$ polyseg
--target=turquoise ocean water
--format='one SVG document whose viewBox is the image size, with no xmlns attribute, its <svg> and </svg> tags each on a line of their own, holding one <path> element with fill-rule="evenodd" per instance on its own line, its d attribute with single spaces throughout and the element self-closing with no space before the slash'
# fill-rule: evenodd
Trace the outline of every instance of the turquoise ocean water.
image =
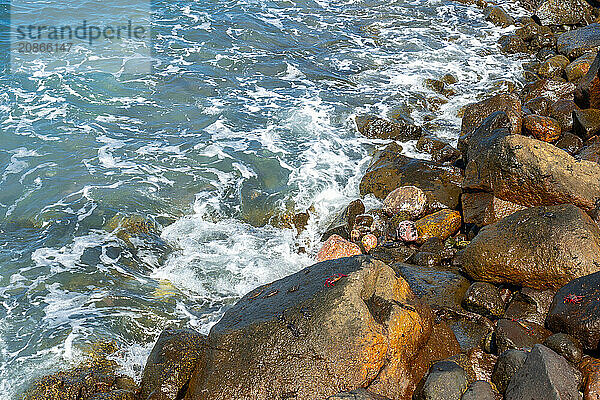
<svg viewBox="0 0 600 400">
<path fill-rule="evenodd" d="M 138 379 L 144 360 L 159 332 L 167 326 L 191 326 L 206 334 L 228 305 L 253 288 L 308 266 L 318 247 L 318 234 L 334 212 L 358 194 L 358 183 L 378 143 L 359 137 L 352 119 L 358 114 L 395 115 L 420 125 L 425 124 L 434 135 L 455 141 L 460 124 L 459 109 L 481 96 L 501 89 L 504 81 L 518 80 L 520 64 L 499 54 L 495 44 L 504 31 L 484 21 L 479 9 L 444 0 L 265 0 L 176 0 L 152 3 L 152 74 L 129 76 L 79 68 L 49 71 L 42 60 L 33 71 L 10 71 L 6 50 L 1 54 L 0 87 L 0 399 L 13 399 L 33 379 L 77 363 L 89 344 L 102 339 L 117 340 L 123 350 L 116 355 L 126 373 Z M 266 224 L 271 216 L 312 208 L 313 216 L 306 232 L 298 239 L 292 230 Z M 439 78 L 449 72 L 458 78 L 455 96 L 442 105 L 422 82 L 427 78 Z M 128 237 L 113 230 L 118 226 L 138 229 L 145 234 Z M 426 157 L 413 151 L 414 143 L 406 143 L 407 155 Z M 0 22 L 7 29 L 11 19 L 5 11 Z M 305 255 L 295 252 L 299 245 L 307 248 Z M 8 37 L 2 36 L 0 44 L 6 48 Z"/>
</svg>

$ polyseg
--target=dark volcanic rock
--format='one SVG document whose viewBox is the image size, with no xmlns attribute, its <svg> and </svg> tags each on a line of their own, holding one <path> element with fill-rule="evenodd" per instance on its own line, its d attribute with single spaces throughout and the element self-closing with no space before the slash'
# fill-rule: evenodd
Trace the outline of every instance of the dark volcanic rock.
<svg viewBox="0 0 600 400">
<path fill-rule="evenodd" d="M 161 334 L 148 358 L 143 372 L 139 398 L 143 400 L 173 400 L 180 399 L 187 389 L 188 382 L 197 364 L 202 364 L 207 341 L 207 337 L 189 329 L 166 329 Z"/>
<path fill-rule="evenodd" d="M 499 357 L 493 371 L 491 379 L 500 393 L 504 393 L 510 381 L 515 374 L 524 364 L 528 354 L 526 351 L 517 349 L 511 349 L 502 353 Z"/>
<path fill-rule="evenodd" d="M 504 53 L 508 54 L 527 53 L 528 49 L 527 43 L 523 41 L 520 37 L 515 34 L 508 34 L 510 35 L 505 35 L 500 38 L 498 44 L 499 42 L 500 50 Z"/>
<path fill-rule="evenodd" d="M 580 400 L 578 389 L 581 382 L 581 374 L 564 359 L 553 351 L 542 345 L 536 345 L 532 349 L 523 365 L 515 374 L 508 385 L 505 396 L 505 400 Z"/>
<path fill-rule="evenodd" d="M 567 333 L 575 337 L 580 340 L 584 348 L 590 350 L 597 350 L 600 342 L 600 272 L 581 277 L 570 282 L 560 289 L 555 296 L 549 313 L 546 320 L 546 326 L 553 331 Z"/>
<path fill-rule="evenodd" d="M 557 288 L 578 277 L 587 275 L 600 270 L 600 229 L 589 216 L 575 206 L 569 205 L 561 205 L 550 207 L 535 207 L 520 211 L 494 224 L 484 227 L 464 251 L 462 259 L 464 269 L 474 280 L 500 283 L 507 283 L 539 289 Z"/>
<path fill-rule="evenodd" d="M 485 282 L 475 282 L 468 289 L 462 302 L 463 307 L 467 310 L 480 314 L 489 318 L 494 317 L 498 318 L 503 316 L 505 306 L 499 291 L 495 286 Z"/>
<path fill-rule="evenodd" d="M 565 358 L 569 361 L 575 364 L 579 363 L 582 360 L 583 354 L 582 346 L 579 340 L 570 335 L 562 333 L 557 333 L 547 338 L 543 344 Z"/>
<path fill-rule="evenodd" d="M 504 315 L 504 318 L 509 319 L 516 319 L 528 321 L 536 323 L 544 326 L 547 313 L 548 313 L 555 291 L 551 290 L 541 291 L 529 288 L 523 288 L 519 291 L 514 293 Z"/>
<path fill-rule="evenodd" d="M 416 400 L 460 400 L 463 393 L 466 391 L 468 383 L 466 372 L 457 363 L 450 361 L 441 361 L 436 363 L 431 367 L 422 387 L 417 390 L 413 397 Z"/>
<path fill-rule="evenodd" d="M 572 59 L 579 57 L 590 51 L 597 51 L 600 46 L 600 24 L 594 23 L 584 27 L 566 32 L 559 36 L 557 40 L 557 48 L 560 53 Z"/>
<path fill-rule="evenodd" d="M 277 398 L 325 398 L 347 390 L 364 387 L 373 393 L 396 400 L 409 398 L 431 359 L 448 357 L 452 337 L 432 334 L 434 327 L 431 310 L 414 295 L 407 283 L 388 266 L 365 255 L 318 263 L 290 276 L 256 289 L 247 295 L 225 313 L 209 334 L 209 347 L 206 366 L 195 370 L 186 396 L 196 399 L 227 400 L 234 398 L 262 400 Z M 444 347 L 434 346 L 433 339 L 448 343 Z M 333 277 L 335 282 L 328 285 L 324 284 Z M 420 355 L 427 350 L 427 356 Z"/>
<path fill-rule="evenodd" d="M 510 135 L 511 133 L 511 122 L 507 114 L 503 111 L 495 111 L 482 121 L 479 126 L 472 130 L 468 128 L 464 131 L 468 133 L 461 134 L 458 141 L 458 148 L 463 155 L 463 159 L 467 162 L 479 156 L 481 152 L 490 147 L 492 143 L 500 137 Z M 463 117 L 463 128 L 467 125 L 471 125 L 471 122 L 467 122 Z M 519 118 L 519 127 L 523 119 Z"/>
<path fill-rule="evenodd" d="M 566 67 L 570 62 L 570 60 L 564 56 L 558 55 L 559 56 L 554 56 L 548 59 L 541 64 L 537 72 L 540 77 L 546 79 L 554 79 L 562 77 Z M 552 35 L 550 40 L 552 41 L 555 37 Z M 545 47 L 550 47 L 550 45 L 546 45 Z"/>
<path fill-rule="evenodd" d="M 538 97 L 528 101 L 528 102 L 523 105 L 523 110 L 525 114 L 535 114 L 544 116 L 548 116 L 550 107 L 552 103 L 550 100 L 544 97 Z"/>
<path fill-rule="evenodd" d="M 361 388 L 347 392 L 339 393 L 333 396 L 328 397 L 327 400 L 386 400 L 387 398 L 377 395 L 373 394 L 366 390 Z"/>
<path fill-rule="evenodd" d="M 469 287 L 469 281 L 461 275 L 439 268 L 418 266 L 402 263 L 397 263 L 392 266 L 406 281 L 409 285 L 412 291 L 424 302 L 432 306 L 455 308 L 460 308 L 461 301 L 465 293 Z"/>
<path fill-rule="evenodd" d="M 591 14 L 592 8 L 588 3 L 583 0 L 544 0 L 536 10 L 535 17 L 544 25 L 576 25 L 586 23 L 591 21 Z"/>
<path fill-rule="evenodd" d="M 600 109 L 600 55 L 598 55 L 583 78 L 581 78 L 574 95 L 576 104 L 583 109 L 593 108 L 596 109 Z M 597 25 L 597 29 L 600 29 L 600 24 L 593 24 Z M 600 46 L 600 36 L 598 39 Z"/>
<path fill-rule="evenodd" d="M 357 199 L 348 204 L 348 205 L 335 219 L 329 226 L 320 240 L 325 241 L 332 235 L 338 235 L 347 240 L 350 240 L 350 234 L 354 226 L 355 220 L 357 216 L 365 213 L 365 207 L 363 203 L 360 199 Z"/>
<path fill-rule="evenodd" d="M 387 147 L 376 157 L 362 179 L 360 185 L 360 192 L 362 196 L 371 193 L 382 200 L 393 190 L 402 186 L 415 186 L 424 191 L 428 199 L 428 207 L 430 211 L 446 208 L 454 209 L 458 206 L 461 189 L 462 173 L 460 169 L 449 166 L 444 166 L 428 161 L 408 158 L 399 153 L 393 143 Z"/>
<path fill-rule="evenodd" d="M 574 133 L 581 137 L 583 140 L 587 140 L 596 135 L 600 132 L 600 109 L 586 109 L 584 110 L 575 110 L 573 113 L 573 129 Z"/>
<path fill-rule="evenodd" d="M 593 162 L 600 163 L 600 140 L 593 140 L 590 144 L 586 146 L 577 154 L 576 158 L 580 160 L 592 161 Z"/>
<path fill-rule="evenodd" d="M 422 129 L 423 128 L 397 121 L 389 121 L 378 117 L 368 116 L 360 116 L 356 118 L 356 124 L 358 129 L 361 134 L 369 138 L 380 139 L 388 139 L 405 141 L 418 139 L 422 134 Z"/>
<path fill-rule="evenodd" d="M 510 122 L 510 127 L 511 133 L 517 134 L 521 132 L 522 113 L 521 103 L 517 95 L 512 94 L 499 94 L 483 101 L 467 106 L 464 112 L 461 129 L 461 137 L 468 135 L 478 128 L 489 116 L 496 112 L 501 111 L 505 112 Z"/>
<path fill-rule="evenodd" d="M 477 192 L 473 193 L 465 193 L 461 196 L 463 215 L 464 224 L 474 224 L 480 227 L 494 223 L 526 207 L 502 200 L 487 192 Z"/>
<path fill-rule="evenodd" d="M 415 255 L 416 251 L 403 244 L 396 243 L 392 246 L 379 246 L 369 252 L 372 257 L 385 263 L 390 265 L 398 262 L 402 263 L 406 262 Z"/>
<path fill-rule="evenodd" d="M 567 132 L 555 143 L 555 146 L 563 150 L 572 155 L 577 154 L 583 147 L 583 140 L 578 136 L 574 134 Z"/>
<path fill-rule="evenodd" d="M 483 381 L 474 381 L 469 387 L 460 400 L 498 400 L 498 393 L 492 389 L 490 383 Z"/>
<path fill-rule="evenodd" d="M 506 27 L 510 26 L 514 24 L 514 20 L 502 7 L 498 6 L 488 6 L 484 11 L 484 15 L 486 20 L 491 22 L 497 26 Z"/>
<path fill-rule="evenodd" d="M 589 356 L 584 356 L 582 361 L 579 365 L 579 368 L 582 373 L 584 377 L 584 386 L 583 391 L 585 400 L 595 400 L 600 399 L 600 360 Z"/>
<path fill-rule="evenodd" d="M 552 333 L 541 326 L 533 322 L 516 320 L 501 319 L 497 323 L 495 334 L 498 353 L 501 354 L 510 349 L 524 349 L 532 347 L 536 344 L 543 343 Z"/>
<path fill-rule="evenodd" d="M 573 100 L 568 100 L 564 99 L 553 103 L 549 109 L 549 116 L 553 118 L 559 122 L 562 132 L 568 132 L 572 130 L 573 124 L 573 111 L 578 109 Z"/>
<path fill-rule="evenodd" d="M 482 150 L 479 155 L 467 164 L 463 188 L 470 191 L 477 190 L 491 192 L 497 197 L 518 204 L 530 206 L 572 203 L 588 211 L 594 211 L 600 196 L 600 169 L 597 163 L 576 160 L 572 156 L 550 144 L 520 135 L 500 136 L 493 141 L 488 148 Z"/>
<path fill-rule="evenodd" d="M 528 115 L 523 118 L 523 134 L 530 135 L 539 140 L 551 143 L 557 141 L 560 137 L 562 133 L 560 124 L 554 118 L 531 114 L 533 115 Z"/>
</svg>

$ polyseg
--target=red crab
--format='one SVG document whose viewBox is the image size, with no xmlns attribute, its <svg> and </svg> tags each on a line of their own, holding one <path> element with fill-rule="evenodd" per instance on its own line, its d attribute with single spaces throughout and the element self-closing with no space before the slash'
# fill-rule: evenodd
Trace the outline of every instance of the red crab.
<svg viewBox="0 0 600 400">
<path fill-rule="evenodd" d="M 347 276 L 346 274 L 340 274 L 342 273 L 334 275 L 326 279 L 325 284 L 326 287 L 333 287 L 337 281 L 338 281 L 344 277 L 348 277 Z"/>
<path fill-rule="evenodd" d="M 566 303 L 576 304 L 581 303 L 581 302 L 584 297 L 585 296 L 581 296 L 577 295 L 571 293 L 571 294 L 568 295 L 564 297 L 563 302 Z"/>
</svg>

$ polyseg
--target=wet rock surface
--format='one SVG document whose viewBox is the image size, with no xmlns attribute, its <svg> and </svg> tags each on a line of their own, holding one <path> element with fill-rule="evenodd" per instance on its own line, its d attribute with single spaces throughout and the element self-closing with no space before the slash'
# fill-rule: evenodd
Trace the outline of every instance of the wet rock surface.
<svg viewBox="0 0 600 400">
<path fill-rule="evenodd" d="M 570 335 L 562 333 L 557 333 L 547 338 L 543 344 L 572 363 L 577 364 L 582 360 L 583 354 L 582 346 L 578 339 Z"/>
<path fill-rule="evenodd" d="M 491 379 L 500 393 L 505 393 L 507 387 L 512 378 L 515 374 L 524 364 L 528 354 L 527 351 L 518 349 L 510 349 L 500 354 L 494 367 Z"/>
<path fill-rule="evenodd" d="M 482 192 L 476 192 L 474 193 L 465 193 L 461 196 L 463 217 L 464 223 L 469 224 L 474 224 L 481 227 L 494 223 L 526 207 L 510 202 L 502 200 L 496 197 L 492 193 Z"/>
<path fill-rule="evenodd" d="M 489 147 L 468 163 L 463 184 L 464 189 L 486 191 L 492 193 L 497 197 L 517 204 L 529 206 L 548 205 L 569 203 L 574 204 L 587 211 L 595 210 L 599 199 L 600 187 L 600 168 L 595 162 L 579 161 L 567 153 L 550 144 L 520 135 L 500 136 L 491 142 Z"/>
<path fill-rule="evenodd" d="M 539 140 L 551 143 L 556 141 L 561 137 L 562 130 L 559 122 L 552 118 L 538 115 L 529 115 L 524 117 L 523 122 L 523 133 L 534 137 Z"/>
<path fill-rule="evenodd" d="M 557 292 L 553 300 L 550 311 L 546 320 L 546 326 L 554 332 L 560 332 L 569 334 L 580 340 L 584 348 L 590 350 L 597 350 L 600 342 L 600 273 L 594 273 L 574 280 L 568 283 Z"/>
<path fill-rule="evenodd" d="M 597 55 L 585 76 L 580 81 L 574 94 L 575 102 L 577 105 L 583 109 L 593 108 L 594 109 L 600 109 L 600 57 Z M 596 29 L 600 29 L 600 24 L 593 24 L 597 25 Z M 595 31 L 596 36 L 599 31 Z M 600 46 L 600 36 L 598 39 Z"/>
<path fill-rule="evenodd" d="M 387 398 L 373 394 L 368 391 L 364 389 L 357 389 L 349 392 L 343 392 L 327 398 L 327 400 L 386 400 Z"/>
<path fill-rule="evenodd" d="M 430 369 L 422 387 L 415 392 L 414 399 L 417 400 L 460 400 L 467 388 L 468 382 L 466 372 L 457 363 L 450 361 L 441 361 L 434 364 Z"/>
<path fill-rule="evenodd" d="M 145 400 L 172 400 L 181 399 L 186 392 L 188 383 L 197 364 L 202 364 L 207 344 L 207 337 L 189 329 L 167 329 L 161 333 L 148 358 L 143 373 L 140 388 L 139 398 Z"/>
<path fill-rule="evenodd" d="M 495 336 L 498 353 L 501 354 L 510 349 L 525 349 L 533 347 L 534 345 L 543 343 L 552 333 L 543 327 L 533 322 L 518 320 L 501 319 L 497 322 Z"/>
<path fill-rule="evenodd" d="M 571 400 L 580 400 L 578 388 L 581 382 L 581 374 L 564 359 L 553 351 L 542 345 L 535 345 L 528 355 L 523 365 L 515 374 L 511 380 L 506 390 L 505 397 L 506 400 L 521 400 L 525 399 L 538 400 L 548 400 L 552 399 Z"/>
<path fill-rule="evenodd" d="M 399 121 L 391 121 L 376 117 L 367 115 L 365 116 L 360 116 L 356 118 L 356 124 L 358 129 L 361 134 L 369 138 L 378 139 L 388 139 L 404 141 L 418 139 L 422 134 L 422 128 Z"/>
<path fill-rule="evenodd" d="M 566 32 L 560 35 L 557 39 L 557 48 L 560 53 L 572 59 L 579 57 L 588 52 L 593 51 L 597 51 L 600 46 L 600 24 L 594 23 L 584 27 Z"/>
<path fill-rule="evenodd" d="M 402 186 L 415 186 L 424 191 L 428 200 L 428 210 L 433 211 L 445 208 L 455 209 L 459 203 L 459 198 L 461 193 L 462 171 L 456 167 L 444 166 L 428 161 L 416 159 L 412 159 L 402 155 L 398 150 L 397 145 L 391 144 L 381 151 L 366 172 L 360 183 L 360 191 L 362 196 L 371 193 L 382 200 L 393 190 Z"/>
<path fill-rule="evenodd" d="M 357 216 L 365 213 L 365 207 L 361 199 L 356 199 L 348 204 L 336 217 L 329 226 L 321 238 L 324 241 L 334 234 L 348 240 L 350 239 L 350 234 L 354 226 L 355 222 Z"/>
<path fill-rule="evenodd" d="M 573 129 L 576 134 L 584 140 L 587 140 L 600 133 L 600 110 L 596 109 L 587 109 L 583 110 L 575 110 L 573 113 Z"/>
<path fill-rule="evenodd" d="M 499 398 L 497 393 L 492 387 L 489 382 L 483 381 L 474 381 L 469 387 L 466 391 L 461 398 L 461 400 L 496 400 Z"/>
<path fill-rule="evenodd" d="M 363 254 L 359 246 L 335 234 L 329 237 L 323 244 L 317 255 L 317 261 L 322 261 L 331 260 Z"/>
<path fill-rule="evenodd" d="M 576 25 L 590 21 L 591 21 L 592 8 L 585 0 L 545 0 L 540 4 L 535 13 L 535 15 L 542 25 Z"/>
<path fill-rule="evenodd" d="M 462 260 L 465 271 L 473 278 L 480 281 L 514 284 L 539 289 L 558 288 L 575 278 L 595 272 L 600 268 L 600 230 L 591 218 L 581 210 L 571 205 L 562 205 L 550 207 L 535 207 L 517 212 L 494 224 L 484 227 L 464 251 Z"/>
<path fill-rule="evenodd" d="M 82 400 L 101 399 L 128 400 L 134 397 L 137 390 L 136 384 L 131 379 L 119 374 L 117 363 L 106 358 L 118 350 L 114 342 L 103 342 L 94 346 L 91 352 L 83 363 L 72 369 L 44 377 L 35 382 L 29 390 L 22 397 L 27 400 Z"/>
<path fill-rule="evenodd" d="M 468 289 L 462 301 L 462 304 L 465 309 L 482 315 L 489 318 L 495 317 L 498 318 L 503 316 L 505 306 L 499 291 L 495 286 L 485 282 L 475 282 Z"/>
<path fill-rule="evenodd" d="M 464 112 L 461 129 L 461 136 L 468 135 L 476 129 L 492 114 L 499 111 L 503 111 L 507 115 L 510 122 L 511 133 L 517 134 L 521 132 L 522 116 L 521 100 L 515 94 L 500 94 L 474 104 L 467 106 Z"/>
<path fill-rule="evenodd" d="M 405 281 L 397 277 L 391 268 L 366 256 L 361 256 L 319 263 L 271 284 L 255 289 L 227 311 L 219 323 L 213 327 L 209 336 L 210 347 L 205 368 L 197 369 L 190 383 L 188 396 L 198 399 L 218 399 L 241 398 L 268 399 L 295 394 L 299 398 L 324 398 L 352 388 L 365 387 L 371 392 L 394 399 L 408 399 L 424 372 L 424 366 L 415 361 L 430 342 L 433 325 L 431 310 L 414 295 Z"/>
</svg>

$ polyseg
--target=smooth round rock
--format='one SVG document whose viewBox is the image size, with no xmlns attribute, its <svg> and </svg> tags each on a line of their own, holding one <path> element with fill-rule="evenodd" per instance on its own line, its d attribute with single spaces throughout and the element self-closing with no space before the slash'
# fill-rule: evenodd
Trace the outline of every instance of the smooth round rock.
<svg viewBox="0 0 600 400">
<path fill-rule="evenodd" d="M 475 282 L 468 289 L 462 302 L 463 307 L 467 310 L 477 313 L 489 318 L 494 317 L 499 318 L 503 315 L 505 306 L 498 289 L 494 285 L 484 282 Z"/>
<path fill-rule="evenodd" d="M 424 211 L 427 202 L 427 198 L 424 191 L 414 186 L 403 186 L 394 190 L 387 195 L 384 201 L 384 211 L 390 215 L 395 215 L 403 212 L 407 213 L 414 218 L 418 218 Z"/>
<path fill-rule="evenodd" d="M 565 358 L 569 361 L 575 364 L 579 363 L 582 360 L 583 354 L 582 346 L 578 339 L 570 335 L 562 333 L 557 333 L 547 338 L 543 344 Z"/>
</svg>

